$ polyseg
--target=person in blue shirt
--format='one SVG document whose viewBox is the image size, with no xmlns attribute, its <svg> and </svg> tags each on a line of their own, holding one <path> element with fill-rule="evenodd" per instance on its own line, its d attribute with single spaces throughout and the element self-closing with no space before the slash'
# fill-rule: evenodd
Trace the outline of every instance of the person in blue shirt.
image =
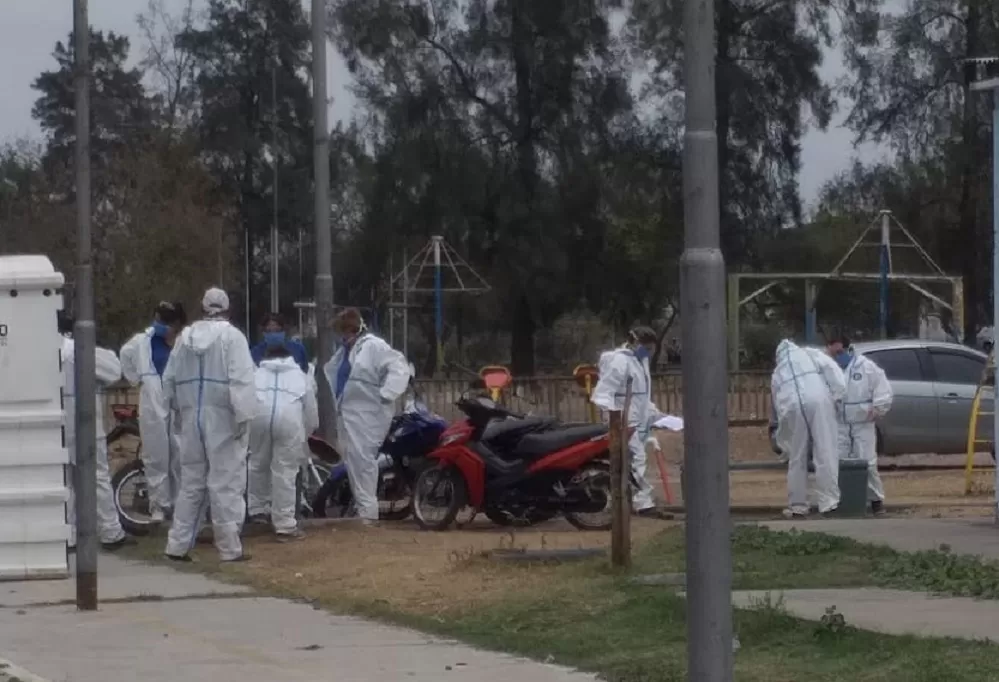
<svg viewBox="0 0 999 682">
<path fill-rule="evenodd" d="M 299 341 L 287 337 L 285 319 L 278 313 L 270 313 L 264 318 L 262 326 L 263 340 L 251 347 L 251 355 L 255 365 L 260 366 L 260 362 L 264 359 L 269 348 L 284 348 L 294 360 L 297 365 L 307 374 L 309 373 L 309 364 L 307 352 L 303 344 Z"/>
<path fill-rule="evenodd" d="M 162 378 L 176 338 L 188 322 L 182 303 L 161 302 L 155 309 L 152 326 L 132 337 L 120 350 L 121 373 L 131 385 L 139 387 L 139 425 L 142 442 L 142 456 L 149 492 L 152 523 L 161 523 L 172 515 L 174 500 L 179 489 L 180 466 L 179 461 L 179 438 L 176 422 L 162 394 Z"/>
</svg>

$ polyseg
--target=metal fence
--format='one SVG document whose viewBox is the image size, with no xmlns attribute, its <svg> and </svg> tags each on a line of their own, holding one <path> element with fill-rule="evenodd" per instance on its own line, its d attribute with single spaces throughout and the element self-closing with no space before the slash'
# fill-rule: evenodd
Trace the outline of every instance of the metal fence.
<svg viewBox="0 0 999 682">
<path fill-rule="evenodd" d="M 514 379 L 513 386 L 504 392 L 503 401 L 513 411 L 554 416 L 564 421 L 586 421 L 588 417 L 587 401 L 582 389 L 572 377 L 545 377 Z M 730 373 L 728 401 L 729 421 L 735 425 L 764 424 L 770 415 L 770 373 L 765 371 L 740 371 Z M 470 386 L 469 380 L 449 379 L 429 379 L 417 381 L 417 389 L 428 407 L 448 420 L 461 417 L 454 404 Z M 683 379 L 679 372 L 653 376 L 653 400 L 660 410 L 667 413 L 682 416 Z M 138 396 L 134 389 L 116 388 L 107 392 L 105 399 L 108 407 L 113 404 L 136 404 Z M 105 413 L 107 420 L 113 418 L 108 408 Z"/>
</svg>

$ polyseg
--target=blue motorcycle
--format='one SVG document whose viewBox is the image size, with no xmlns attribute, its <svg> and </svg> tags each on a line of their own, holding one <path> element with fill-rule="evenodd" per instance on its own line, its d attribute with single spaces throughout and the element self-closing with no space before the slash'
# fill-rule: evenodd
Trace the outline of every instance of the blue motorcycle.
<svg viewBox="0 0 999 682">
<path fill-rule="evenodd" d="M 414 402 L 407 411 L 394 417 L 378 458 L 379 472 L 378 488 L 379 512 L 380 519 L 397 521 L 406 519 L 412 512 L 412 496 L 413 484 L 417 477 L 428 464 L 426 455 L 436 447 L 441 435 L 447 426 L 446 421 L 431 412 L 421 404 Z M 350 486 L 345 464 L 341 461 L 333 467 L 329 476 L 317 492 L 311 503 L 312 516 L 322 518 L 346 518 L 356 514 L 353 495 Z"/>
</svg>

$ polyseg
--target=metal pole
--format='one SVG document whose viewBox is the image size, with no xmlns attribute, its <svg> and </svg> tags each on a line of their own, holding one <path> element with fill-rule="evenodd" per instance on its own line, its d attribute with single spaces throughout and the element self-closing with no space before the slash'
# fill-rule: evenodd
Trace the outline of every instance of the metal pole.
<svg viewBox="0 0 999 682">
<path fill-rule="evenodd" d="M 312 0 L 311 7 L 313 59 L 312 63 L 314 135 L 314 220 L 316 259 L 315 292 L 317 335 L 317 366 L 316 377 L 319 387 L 320 432 L 329 442 L 333 442 L 335 435 L 332 395 L 324 368 L 331 358 L 333 346 L 332 327 L 333 306 L 332 239 L 330 226 L 329 175 L 329 133 L 327 121 L 326 4 L 324 0 Z"/>
<path fill-rule="evenodd" d="M 389 304 L 387 309 L 388 319 L 388 327 L 389 345 L 394 347 L 395 335 L 395 311 L 394 306 L 395 300 L 394 295 L 395 291 L 394 282 L 394 256 L 390 251 L 389 260 L 389 291 L 388 300 Z"/>
<path fill-rule="evenodd" d="M 992 192 L 993 200 L 993 249 L 992 295 L 993 311 L 993 344 L 997 335 L 997 322 L 999 322 L 999 87 L 993 90 L 994 103 L 993 120 L 993 188 Z M 999 396 L 999 381 L 997 379 L 993 407 L 993 443 L 999 442 Z M 996 490 L 999 491 L 999 467 L 996 467 Z M 999 522 L 999 494 L 997 494 L 997 502 L 996 517 Z M 995 352 L 995 344 L 992 351 Z"/>
<path fill-rule="evenodd" d="M 278 247 L 279 243 L 278 228 L 279 193 L 279 162 L 277 153 L 278 145 L 278 126 L 277 121 L 278 117 L 277 102 L 277 67 L 276 62 L 272 67 L 272 119 L 271 123 L 272 131 L 273 194 L 273 217 L 271 229 L 271 297 L 270 308 L 272 313 L 280 313 L 279 284 L 279 270 Z"/>
<path fill-rule="evenodd" d="M 437 356 L 436 369 L 439 374 L 443 369 L 443 316 L 442 293 L 441 270 L 441 237 L 433 237 L 434 273 L 435 305 L 435 314 L 436 352 Z"/>
<path fill-rule="evenodd" d="M 403 354 L 408 358 L 408 298 L 409 290 L 408 267 L 409 264 L 407 251 L 404 248 L 403 255 L 403 262 L 404 266 L 403 275 L 403 310 L 402 323 L 403 327 L 402 332 L 402 344 Z"/>
<path fill-rule="evenodd" d="M 96 610 L 98 601 L 97 582 L 98 557 L 96 473 L 96 339 L 91 242 L 91 200 L 89 92 L 90 84 L 89 29 L 87 0 L 74 0 L 75 108 L 75 171 L 77 222 L 77 267 L 75 293 L 74 357 L 75 429 L 75 465 L 73 469 L 75 494 L 77 550 L 76 557 L 76 608 L 85 611 Z"/>
<path fill-rule="evenodd" d="M 880 266 L 879 313 L 880 339 L 888 339 L 888 308 L 890 259 L 890 212 L 882 210 L 881 215 Z"/>
<path fill-rule="evenodd" d="M 250 291 L 251 283 L 251 242 L 249 229 L 249 225 L 244 225 L 244 247 L 245 261 L 244 265 L 245 273 L 245 290 L 244 301 L 245 309 L 244 313 L 245 319 L 245 332 L 249 336 L 251 328 Z"/>
<path fill-rule="evenodd" d="M 681 259 L 682 333 L 685 431 L 686 573 L 687 586 L 688 678 L 692 682 L 731 682 L 733 678 L 732 646 L 731 565 L 729 497 L 725 263 L 719 244 L 719 180 L 715 90 L 715 12 L 713 0 L 686 0 L 684 10 L 686 107 L 683 170 L 685 218 L 685 249 Z"/>
<path fill-rule="evenodd" d="M 818 333 L 816 303 L 817 294 L 815 284 L 812 280 L 805 279 L 805 286 L 806 326 L 806 342 L 810 345 L 818 344 Z"/>
</svg>

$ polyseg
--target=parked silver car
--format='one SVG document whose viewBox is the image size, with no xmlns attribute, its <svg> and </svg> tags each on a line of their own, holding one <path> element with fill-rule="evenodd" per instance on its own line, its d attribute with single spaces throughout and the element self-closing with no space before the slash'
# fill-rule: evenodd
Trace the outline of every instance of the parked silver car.
<svg viewBox="0 0 999 682">
<path fill-rule="evenodd" d="M 957 454 L 966 452 L 969 423 L 973 401 L 987 361 L 987 356 L 977 350 L 957 344 L 918 340 L 865 341 L 854 345 L 854 351 L 876 362 L 886 373 L 894 393 L 892 409 L 884 420 L 878 423 L 878 452 L 882 455 L 893 455 L 922 453 Z M 992 415 L 983 415 L 978 426 L 978 439 L 991 440 L 993 431 Z M 993 397 L 990 393 L 983 396 L 981 410 L 987 413 L 993 410 Z M 772 439 L 775 425 L 772 419 L 771 430 Z"/>
</svg>

